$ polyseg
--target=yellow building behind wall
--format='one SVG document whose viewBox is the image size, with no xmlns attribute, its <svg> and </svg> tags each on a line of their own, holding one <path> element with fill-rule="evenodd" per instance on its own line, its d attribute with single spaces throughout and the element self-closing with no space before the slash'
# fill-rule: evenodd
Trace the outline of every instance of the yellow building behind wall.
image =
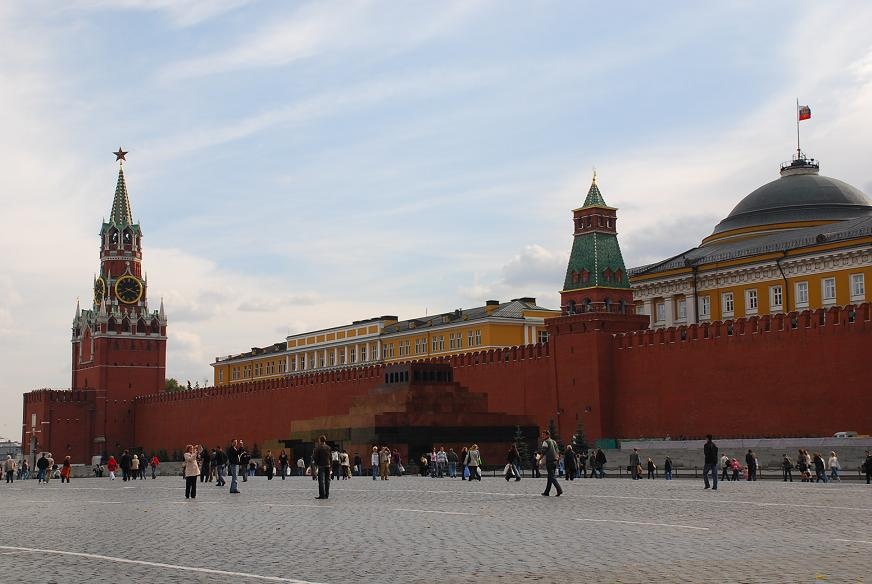
<svg viewBox="0 0 872 584">
<path fill-rule="evenodd" d="M 544 319 L 559 315 L 559 311 L 537 306 L 534 298 L 520 298 L 508 302 L 488 301 L 484 306 L 400 321 L 394 316 L 381 316 L 340 326 L 288 336 L 285 341 L 262 348 L 252 348 L 249 352 L 217 358 L 212 364 L 215 386 L 314 372 L 364 366 L 387 362 L 406 361 L 473 351 L 531 344 L 547 340 Z"/>
<path fill-rule="evenodd" d="M 861 191 L 839 180 L 820 176 L 818 162 L 800 156 L 782 166 L 780 178 L 759 188 L 744 198 L 699 246 L 658 263 L 629 270 L 637 313 L 651 315 L 652 327 L 661 327 L 856 304 L 869 300 L 867 286 L 872 276 L 872 201 Z"/>
</svg>

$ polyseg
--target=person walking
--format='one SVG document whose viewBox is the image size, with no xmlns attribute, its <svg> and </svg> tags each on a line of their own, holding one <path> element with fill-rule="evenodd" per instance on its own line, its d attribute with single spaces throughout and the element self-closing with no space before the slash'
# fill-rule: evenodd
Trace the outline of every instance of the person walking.
<svg viewBox="0 0 872 584">
<path fill-rule="evenodd" d="M 378 461 L 379 467 L 380 476 L 381 480 L 385 481 L 389 480 L 388 475 L 388 470 L 391 458 L 390 449 L 385 445 L 379 453 Z"/>
<path fill-rule="evenodd" d="M 238 489 L 238 478 L 240 459 L 240 454 L 239 441 L 235 438 L 226 452 L 226 456 L 230 470 L 231 482 L 229 492 L 232 494 L 237 494 L 241 492 Z"/>
<path fill-rule="evenodd" d="M 461 450 L 459 456 L 459 461 L 461 465 L 461 476 L 462 480 L 467 480 L 469 477 L 469 470 L 466 462 L 468 453 L 468 449 L 465 445 Z"/>
<path fill-rule="evenodd" d="M 379 451 L 377 446 L 373 446 L 372 450 L 371 459 L 371 468 L 372 478 L 374 481 L 377 480 L 378 471 L 379 467 L 379 457 L 380 459 Z"/>
<path fill-rule="evenodd" d="M 133 454 L 131 460 L 130 466 L 130 470 L 131 480 L 135 480 L 139 477 L 140 461 L 138 455 Z"/>
<path fill-rule="evenodd" d="M 158 456 L 155 453 L 149 461 L 149 465 L 151 469 L 151 475 L 152 479 L 156 479 L 157 474 L 157 470 L 160 464 Z"/>
<path fill-rule="evenodd" d="M 717 490 L 718 472 L 718 448 L 712 439 L 712 435 L 709 434 L 703 449 L 704 451 L 704 466 L 703 473 L 705 489 L 709 489 L 710 485 L 708 476 L 710 472 L 712 477 L 712 482 L 711 486 L 712 490 Z M 726 465 L 723 467 L 726 469 Z"/>
<path fill-rule="evenodd" d="M 296 464 L 298 472 L 298 476 L 304 476 L 305 474 L 305 467 L 306 467 L 304 458 L 302 456 L 297 460 Z"/>
<path fill-rule="evenodd" d="M 633 451 L 630 455 L 630 468 L 632 475 L 632 479 L 635 480 L 641 479 L 641 465 L 640 456 L 638 452 L 637 448 L 633 448 Z"/>
<path fill-rule="evenodd" d="M 249 464 L 251 460 L 251 456 L 244 445 L 243 441 L 239 439 L 239 470 L 242 475 L 242 481 L 247 483 L 249 472 Z"/>
<path fill-rule="evenodd" d="M 577 462 L 574 450 L 573 450 L 571 445 L 566 445 L 564 452 L 564 472 L 565 470 L 564 479 L 566 480 L 573 481 L 577 472 Z"/>
<path fill-rule="evenodd" d="M 279 462 L 279 466 L 282 480 L 285 480 L 286 476 L 288 473 L 289 463 L 289 459 L 286 450 L 282 449 L 278 458 Z"/>
<path fill-rule="evenodd" d="M 745 457 L 746 464 L 747 470 L 747 481 L 756 481 L 757 464 L 756 457 L 750 448 Z"/>
<path fill-rule="evenodd" d="M 792 475 L 792 471 L 794 467 L 793 463 L 786 453 L 784 454 L 782 459 L 783 481 L 786 482 L 793 482 Z"/>
<path fill-rule="evenodd" d="M 872 480 L 872 455 L 869 450 L 865 450 L 865 459 L 862 465 L 865 473 L 866 480 L 866 484 L 870 484 L 870 480 Z"/>
<path fill-rule="evenodd" d="M 6 483 L 14 483 L 13 479 L 15 474 L 16 466 L 16 462 L 11 455 L 7 455 L 7 459 L 4 463 L 4 468 L 6 479 Z"/>
<path fill-rule="evenodd" d="M 447 455 L 448 473 L 451 478 L 456 478 L 457 471 L 458 454 L 450 447 Z"/>
<path fill-rule="evenodd" d="M 720 463 L 722 468 L 722 472 L 721 481 L 729 482 L 730 460 L 726 453 L 721 456 Z"/>
<path fill-rule="evenodd" d="M 599 478 L 604 479 L 605 475 L 604 466 L 607 461 L 607 459 L 602 449 L 597 449 L 597 452 L 595 456 L 595 467 Z"/>
<path fill-rule="evenodd" d="M 656 479 L 656 466 L 652 459 L 649 456 L 647 459 L 647 479 Z"/>
<path fill-rule="evenodd" d="M 557 443 L 551 436 L 549 430 L 543 432 L 544 439 L 539 451 L 545 461 L 547 476 L 546 488 L 542 496 L 550 496 L 550 492 L 552 485 L 556 488 L 556 497 L 562 496 L 563 491 L 556 479 L 557 464 L 559 456 L 559 451 Z"/>
<path fill-rule="evenodd" d="M 509 450 L 507 457 L 507 461 L 512 467 L 512 468 L 516 482 L 521 480 L 521 472 L 520 467 L 521 461 L 521 457 L 516 444 L 513 444 Z M 449 470 L 451 470 L 451 464 L 449 461 Z"/>
<path fill-rule="evenodd" d="M 122 480 L 126 482 L 130 480 L 130 475 L 132 460 L 128 450 L 124 450 L 121 456 L 119 461 L 119 465 L 121 469 L 122 475 Z"/>
<path fill-rule="evenodd" d="M 110 480 L 115 480 L 116 472 L 118 468 L 118 464 L 114 456 L 110 455 L 107 463 L 106 467 L 108 471 Z"/>
<path fill-rule="evenodd" d="M 469 470 L 469 479 L 470 483 L 474 480 L 481 481 L 481 474 L 480 470 L 481 462 L 481 456 L 477 444 L 472 444 L 467 451 L 466 461 L 466 465 Z"/>
<path fill-rule="evenodd" d="M 264 470 L 267 476 L 267 480 L 272 480 L 274 473 L 274 461 L 270 449 L 268 449 L 264 457 L 263 462 Z"/>
<path fill-rule="evenodd" d="M 665 480 L 672 480 L 673 466 L 672 459 L 666 455 L 664 463 L 664 476 Z"/>
<path fill-rule="evenodd" d="M 820 453 L 815 452 L 813 458 L 813 462 L 815 470 L 816 482 L 822 482 L 826 483 L 827 481 L 825 466 L 825 463 Z"/>
<path fill-rule="evenodd" d="M 62 485 L 64 482 L 69 483 L 71 476 L 71 465 L 70 456 L 66 456 L 62 464 L 62 467 L 60 472 L 61 480 Z"/>
<path fill-rule="evenodd" d="M 354 476 L 363 476 L 362 458 L 361 458 L 360 454 L 356 452 L 354 456 L 353 463 L 353 472 Z"/>
<path fill-rule="evenodd" d="M 197 461 L 199 445 L 195 448 L 192 444 L 187 444 L 184 455 L 184 469 L 183 473 L 185 480 L 185 499 L 196 499 L 197 478 L 200 474 L 200 469 Z"/>
<path fill-rule="evenodd" d="M 830 470 L 830 479 L 836 481 L 840 481 L 841 480 L 839 475 L 840 465 L 838 458 L 835 452 L 831 450 L 831 454 L 828 460 L 828 466 Z"/>
<path fill-rule="evenodd" d="M 228 460 L 227 458 L 227 454 L 223 448 L 219 445 L 214 448 L 215 455 L 214 458 L 217 471 L 217 477 L 216 486 L 222 487 L 226 485 L 226 479 L 225 481 Z"/>
<path fill-rule="evenodd" d="M 350 459 L 347 451 L 343 449 L 339 454 L 339 459 L 341 471 L 341 476 L 342 480 L 348 480 L 351 476 L 350 463 Z"/>
<path fill-rule="evenodd" d="M 318 475 L 318 489 L 319 495 L 315 499 L 324 500 L 329 499 L 330 481 L 330 473 L 332 461 L 332 453 L 331 449 L 326 442 L 326 436 L 321 435 L 315 448 L 313 454 Z"/>
</svg>

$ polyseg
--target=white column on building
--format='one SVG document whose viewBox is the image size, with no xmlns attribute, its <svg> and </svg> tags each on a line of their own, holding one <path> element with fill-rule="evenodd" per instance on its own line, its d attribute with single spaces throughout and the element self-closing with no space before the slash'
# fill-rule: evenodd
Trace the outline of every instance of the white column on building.
<svg viewBox="0 0 872 584">
<path fill-rule="evenodd" d="M 382 352 L 381 341 L 380 339 L 377 339 L 375 344 L 375 348 L 376 352 L 375 359 L 376 361 L 380 361 Z"/>
<path fill-rule="evenodd" d="M 691 292 L 686 295 L 686 303 L 685 307 L 686 315 L 686 323 L 690 324 L 698 322 L 699 318 L 697 302 L 696 296 Z"/>
<path fill-rule="evenodd" d="M 669 327 L 674 325 L 675 319 L 675 296 L 668 296 L 664 298 L 664 311 L 665 313 L 664 326 Z"/>
<path fill-rule="evenodd" d="M 653 307 L 653 299 L 643 300 L 642 308 L 643 314 L 648 315 L 652 324 L 653 324 L 654 320 Z"/>
</svg>

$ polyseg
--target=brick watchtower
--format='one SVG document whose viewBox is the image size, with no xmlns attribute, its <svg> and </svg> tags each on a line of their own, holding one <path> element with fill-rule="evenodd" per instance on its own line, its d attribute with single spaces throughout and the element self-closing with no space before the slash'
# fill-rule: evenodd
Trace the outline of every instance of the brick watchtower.
<svg viewBox="0 0 872 584">
<path fill-rule="evenodd" d="M 139 224 L 133 220 L 123 168 L 126 153 L 119 148 L 116 158 L 120 165 L 114 198 L 109 220 L 103 222 L 100 232 L 100 269 L 95 281 L 92 309 L 81 309 L 78 305 L 72 328 L 72 390 L 85 390 L 95 403 L 92 431 L 93 454 L 102 454 L 133 445 L 134 431 L 133 399 L 137 396 L 161 392 L 165 386 L 166 344 L 166 319 L 162 300 L 159 310 L 148 312 L 147 279 L 142 272 L 142 232 Z"/>
<path fill-rule="evenodd" d="M 617 238 L 616 223 L 616 209 L 606 204 L 598 187 L 595 173 L 591 186 L 582 207 L 573 210 L 574 239 L 561 296 L 561 307 L 563 314 L 573 314 L 587 312 L 631 313 L 633 309 L 633 299 L 628 277 Z"/>
</svg>

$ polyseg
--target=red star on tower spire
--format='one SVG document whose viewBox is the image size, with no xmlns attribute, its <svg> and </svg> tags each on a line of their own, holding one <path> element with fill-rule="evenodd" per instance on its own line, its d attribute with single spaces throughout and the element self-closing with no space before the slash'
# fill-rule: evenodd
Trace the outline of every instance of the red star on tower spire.
<svg viewBox="0 0 872 584">
<path fill-rule="evenodd" d="M 116 156 L 116 161 L 126 161 L 125 157 L 128 152 L 127 151 L 123 151 L 123 150 L 119 145 L 119 147 L 118 151 L 112 153 Z"/>
</svg>

